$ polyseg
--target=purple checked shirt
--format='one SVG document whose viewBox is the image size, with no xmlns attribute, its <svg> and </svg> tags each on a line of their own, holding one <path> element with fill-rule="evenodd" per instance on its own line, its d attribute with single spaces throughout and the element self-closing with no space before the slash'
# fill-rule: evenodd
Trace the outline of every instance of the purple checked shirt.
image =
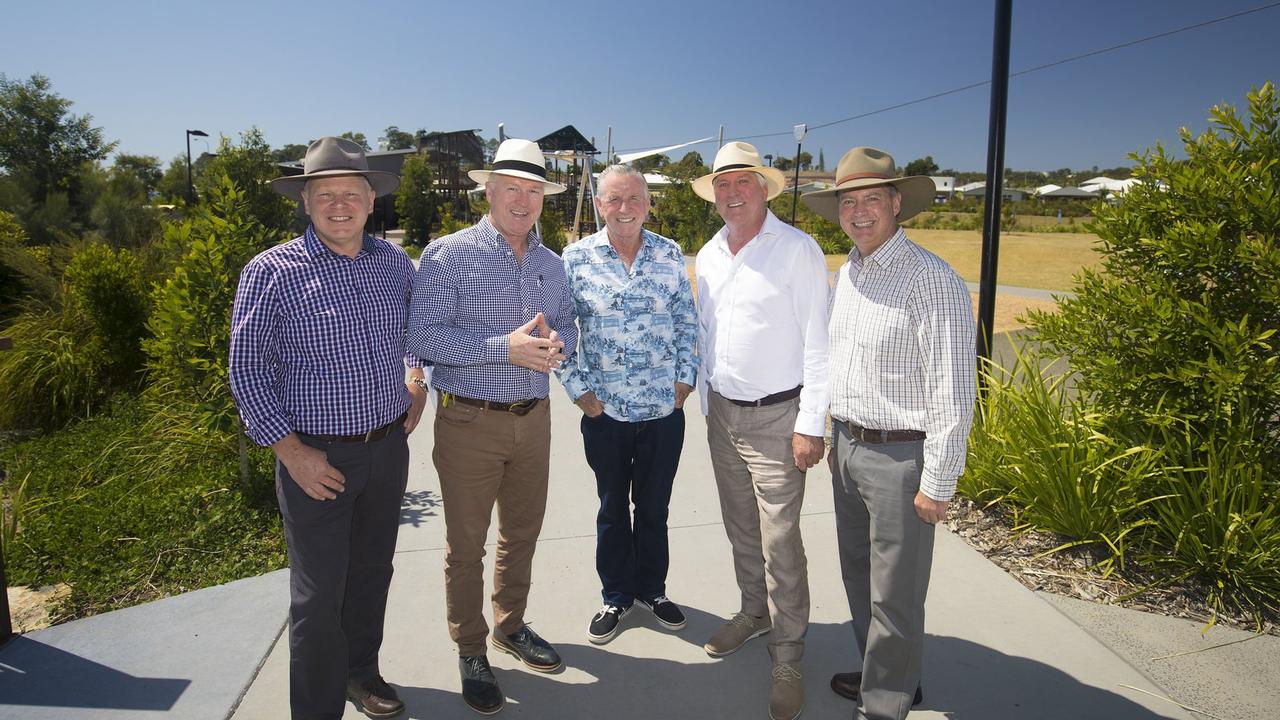
<svg viewBox="0 0 1280 720">
<path fill-rule="evenodd" d="M 266 447 L 295 431 L 309 434 L 354 435 L 388 424 L 408 408 L 411 398 L 404 383 L 405 365 L 422 366 L 422 362 L 405 353 L 405 332 L 414 268 L 403 250 L 387 242 L 365 234 L 362 248 L 354 259 L 330 251 L 309 226 L 303 236 L 260 253 L 242 270 L 233 308 L 230 341 L 230 381 L 233 394 L 252 441 Z"/>
<path fill-rule="evenodd" d="M 432 385 L 440 390 L 476 399 L 503 403 L 548 396 L 549 376 L 509 363 L 508 335 L 542 311 L 549 326 L 561 336 L 566 358 L 572 355 L 579 336 L 562 260 L 532 232 L 527 236 L 527 249 L 521 262 L 485 216 L 474 226 L 431 242 L 422 253 L 414 284 L 407 346 L 411 353 L 433 364 Z"/>
</svg>

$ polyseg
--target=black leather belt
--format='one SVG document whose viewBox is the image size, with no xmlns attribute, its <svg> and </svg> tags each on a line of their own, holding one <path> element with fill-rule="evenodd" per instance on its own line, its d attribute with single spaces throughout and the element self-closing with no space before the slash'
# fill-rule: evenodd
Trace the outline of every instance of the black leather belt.
<svg viewBox="0 0 1280 720">
<path fill-rule="evenodd" d="M 407 418 L 407 410 L 397 418 L 383 426 L 371 430 L 364 434 L 352 435 L 327 435 L 304 433 L 297 434 L 322 442 L 361 443 L 366 443 L 380 440 L 388 436 L 395 427 L 402 425 Z"/>
<path fill-rule="evenodd" d="M 751 401 L 747 400 L 740 400 L 726 397 L 725 399 L 736 405 L 743 407 L 762 407 L 769 406 L 790 400 L 798 397 L 801 393 L 802 386 L 798 386 L 794 388 L 769 395 L 759 399 Z"/>
<path fill-rule="evenodd" d="M 915 430 L 881 430 L 864 428 L 848 421 L 839 421 L 847 428 L 853 438 L 863 442 L 876 444 L 894 442 L 920 441 L 926 438 L 926 432 Z"/>
<path fill-rule="evenodd" d="M 451 401 L 487 409 L 509 412 L 518 416 L 522 416 L 528 413 L 546 398 L 532 398 L 508 403 L 476 399 L 440 391 L 441 406 L 447 406 Z"/>
</svg>

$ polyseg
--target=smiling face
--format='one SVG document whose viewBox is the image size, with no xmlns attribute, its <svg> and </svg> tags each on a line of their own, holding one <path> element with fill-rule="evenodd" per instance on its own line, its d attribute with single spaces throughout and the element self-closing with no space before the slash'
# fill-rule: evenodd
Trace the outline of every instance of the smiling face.
<svg viewBox="0 0 1280 720">
<path fill-rule="evenodd" d="M 595 202 L 598 210 L 603 217 L 611 239 L 631 244 L 638 241 L 650 207 L 650 202 L 643 179 L 635 176 L 615 175 L 607 175 L 601 183 Z"/>
<path fill-rule="evenodd" d="M 897 216 L 901 208 L 901 197 L 895 189 L 887 185 L 841 191 L 838 202 L 840 225 L 858 249 L 860 256 L 867 257 L 894 235 L 898 229 Z"/>
<path fill-rule="evenodd" d="M 305 211 L 310 218 L 317 236 L 334 252 L 354 256 L 361 248 L 365 223 L 373 208 L 375 194 L 367 180 L 361 176 L 338 176 L 307 181 L 301 196 Z"/>
<path fill-rule="evenodd" d="M 490 204 L 489 218 L 495 229 L 511 244 L 523 244 L 538 218 L 542 209 L 544 190 L 543 182 L 501 174 L 493 173 L 485 184 L 487 198 Z"/>
<path fill-rule="evenodd" d="M 722 174 L 716 177 L 713 182 L 716 209 L 731 231 L 738 227 L 749 228 L 758 227 L 765 219 L 767 207 L 767 193 L 762 176 L 752 171 L 736 171 Z"/>
</svg>

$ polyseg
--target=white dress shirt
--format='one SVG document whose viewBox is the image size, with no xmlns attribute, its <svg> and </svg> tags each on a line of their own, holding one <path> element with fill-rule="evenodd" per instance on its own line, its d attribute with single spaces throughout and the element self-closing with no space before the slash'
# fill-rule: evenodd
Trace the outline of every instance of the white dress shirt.
<svg viewBox="0 0 1280 720">
<path fill-rule="evenodd" d="M 827 331 L 828 273 L 824 255 L 812 237 L 783 222 L 768 211 L 760 232 L 735 255 L 728 250 L 728 228 L 723 228 L 697 253 L 698 348 L 706 382 L 700 385 L 703 414 L 708 412 L 708 383 L 714 391 L 729 399 L 754 400 L 803 385 L 794 432 L 815 436 L 824 436 L 827 405 Z"/>
<path fill-rule="evenodd" d="M 945 261 L 908 240 L 901 229 L 868 257 L 861 258 L 855 248 L 837 274 L 830 319 L 831 366 L 831 412 L 833 419 L 850 421 L 862 427 L 881 430 L 916 430 L 926 432 L 920 490 L 934 500 L 950 500 L 964 466 L 976 392 L 975 321 L 967 285 Z"/>
</svg>

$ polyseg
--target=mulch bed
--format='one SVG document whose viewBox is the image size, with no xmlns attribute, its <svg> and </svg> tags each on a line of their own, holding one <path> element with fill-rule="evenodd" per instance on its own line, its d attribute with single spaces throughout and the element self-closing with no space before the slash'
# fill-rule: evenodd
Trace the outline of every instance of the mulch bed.
<svg viewBox="0 0 1280 720">
<path fill-rule="evenodd" d="M 1192 620 L 1206 624 L 1214 621 L 1215 613 L 1206 600 L 1207 594 L 1204 587 L 1193 582 L 1166 585 L 1164 579 L 1152 574 L 1133 571 L 1131 563 L 1124 573 L 1114 572 L 1108 577 L 1096 568 L 1099 558 L 1086 547 L 1071 548 L 1051 553 L 1046 552 L 1069 541 L 1052 533 L 1023 530 L 1015 531 L 1011 514 L 997 506 L 985 508 L 964 497 L 956 497 L 951 506 L 946 523 L 950 530 L 1029 589 Z M 1217 622 L 1251 632 L 1260 632 L 1280 636 L 1280 616 L 1270 612 L 1258 619 L 1243 613 L 1217 613 Z"/>
</svg>

